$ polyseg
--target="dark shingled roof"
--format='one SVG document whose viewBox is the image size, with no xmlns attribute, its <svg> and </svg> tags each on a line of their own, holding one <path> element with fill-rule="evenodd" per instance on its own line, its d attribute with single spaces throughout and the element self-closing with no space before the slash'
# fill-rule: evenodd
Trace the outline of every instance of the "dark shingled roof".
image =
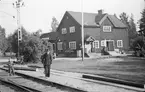
<svg viewBox="0 0 145 92">
<path fill-rule="evenodd" d="M 40 36 L 40 38 L 49 38 L 49 40 L 56 40 L 57 39 L 58 33 L 56 32 L 48 32 L 50 33 L 45 33 Z"/>
<path fill-rule="evenodd" d="M 108 17 L 111 21 L 115 27 L 123 28 L 128 27 L 122 22 L 120 21 L 122 20 L 120 20 L 116 17 L 113 15 L 108 15 Z"/>
<path fill-rule="evenodd" d="M 96 14 L 94 13 L 84 13 L 84 25 L 88 26 L 86 25 L 92 26 L 96 26 L 95 18 Z M 81 12 L 80 12 L 66 11 L 80 24 L 81 26 L 82 22 L 82 16 Z"/>
<path fill-rule="evenodd" d="M 116 17 L 113 15 L 103 14 L 99 15 L 101 14 L 93 13 L 85 13 L 84 11 L 84 25 L 87 26 L 98 26 L 99 22 L 103 19 L 102 18 L 106 17 L 104 16 L 107 15 L 107 16 L 110 20 L 114 26 L 115 27 L 122 28 L 126 28 L 127 26 L 123 23 Z M 82 13 L 81 12 L 67 11 L 81 26 L 82 24 Z"/>
</svg>

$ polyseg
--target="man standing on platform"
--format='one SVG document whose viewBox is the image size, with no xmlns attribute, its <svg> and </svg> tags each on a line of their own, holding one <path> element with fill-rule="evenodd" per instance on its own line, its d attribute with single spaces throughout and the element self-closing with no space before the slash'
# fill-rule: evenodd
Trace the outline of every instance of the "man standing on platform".
<svg viewBox="0 0 145 92">
<path fill-rule="evenodd" d="M 46 77 L 50 77 L 50 69 L 52 62 L 52 58 L 53 60 L 52 55 L 52 54 L 50 50 L 51 50 L 49 46 L 48 48 L 43 56 L 42 60 L 43 62 L 44 68 L 44 72 Z"/>
</svg>

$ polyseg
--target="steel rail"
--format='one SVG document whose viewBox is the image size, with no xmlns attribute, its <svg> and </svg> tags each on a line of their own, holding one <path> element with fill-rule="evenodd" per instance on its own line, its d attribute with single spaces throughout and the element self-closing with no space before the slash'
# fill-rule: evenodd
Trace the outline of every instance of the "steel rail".
<svg viewBox="0 0 145 92">
<path fill-rule="evenodd" d="M 38 78 L 33 76 L 33 77 L 25 74 L 21 74 L 21 73 L 15 72 L 16 75 L 21 76 L 29 80 L 35 80 L 35 82 L 41 82 L 41 83 L 48 84 L 48 85 L 52 85 L 54 86 L 60 88 L 60 87 L 65 90 L 66 89 L 72 90 L 71 92 L 88 92 L 78 88 L 74 88 L 70 86 L 64 85 L 63 84 L 55 83 L 55 82 L 48 81 L 46 82 L 46 81 L 41 79 L 41 78 Z M 26 89 L 33 90 L 33 91 L 30 91 L 30 92 L 41 92 L 42 91 L 36 90 L 37 89 L 29 88 L 30 87 L 22 86 L 22 87 L 26 88 Z M 8 72 L 8 70 L 7 69 L 0 68 L 0 69 L 5 71 Z M 21 86 L 21 85 L 20 86 Z"/>
<path fill-rule="evenodd" d="M 0 78 L 0 80 L 1 82 L 6 84 L 11 85 L 25 91 L 28 92 L 34 92 L 34 90 L 32 91 L 32 89 L 27 88 L 17 84 L 11 81 L 3 79 L 4 78 Z M 35 90 L 35 92 L 36 92 L 36 91 Z"/>
</svg>

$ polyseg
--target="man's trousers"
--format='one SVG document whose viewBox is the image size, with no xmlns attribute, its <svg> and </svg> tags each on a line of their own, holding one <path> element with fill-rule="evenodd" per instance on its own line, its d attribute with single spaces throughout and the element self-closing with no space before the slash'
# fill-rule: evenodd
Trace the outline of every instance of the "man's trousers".
<svg viewBox="0 0 145 92">
<path fill-rule="evenodd" d="M 45 75 L 46 77 L 50 77 L 50 65 L 45 65 L 44 68 Z"/>
</svg>

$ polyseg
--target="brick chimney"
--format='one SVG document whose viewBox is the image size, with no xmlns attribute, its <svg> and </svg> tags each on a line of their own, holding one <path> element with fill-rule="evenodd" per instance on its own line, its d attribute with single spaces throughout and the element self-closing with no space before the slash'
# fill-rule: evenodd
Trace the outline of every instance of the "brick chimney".
<svg viewBox="0 0 145 92">
<path fill-rule="evenodd" d="M 117 19 L 117 15 L 115 14 L 114 15 Z"/>
<path fill-rule="evenodd" d="M 99 11 L 98 9 L 98 14 L 96 15 L 95 20 L 96 24 L 98 24 L 102 18 L 103 12 L 103 10 L 101 8 Z"/>
<path fill-rule="evenodd" d="M 101 15 L 103 14 L 103 10 L 101 8 L 99 11 L 98 9 L 98 14 Z"/>
</svg>

